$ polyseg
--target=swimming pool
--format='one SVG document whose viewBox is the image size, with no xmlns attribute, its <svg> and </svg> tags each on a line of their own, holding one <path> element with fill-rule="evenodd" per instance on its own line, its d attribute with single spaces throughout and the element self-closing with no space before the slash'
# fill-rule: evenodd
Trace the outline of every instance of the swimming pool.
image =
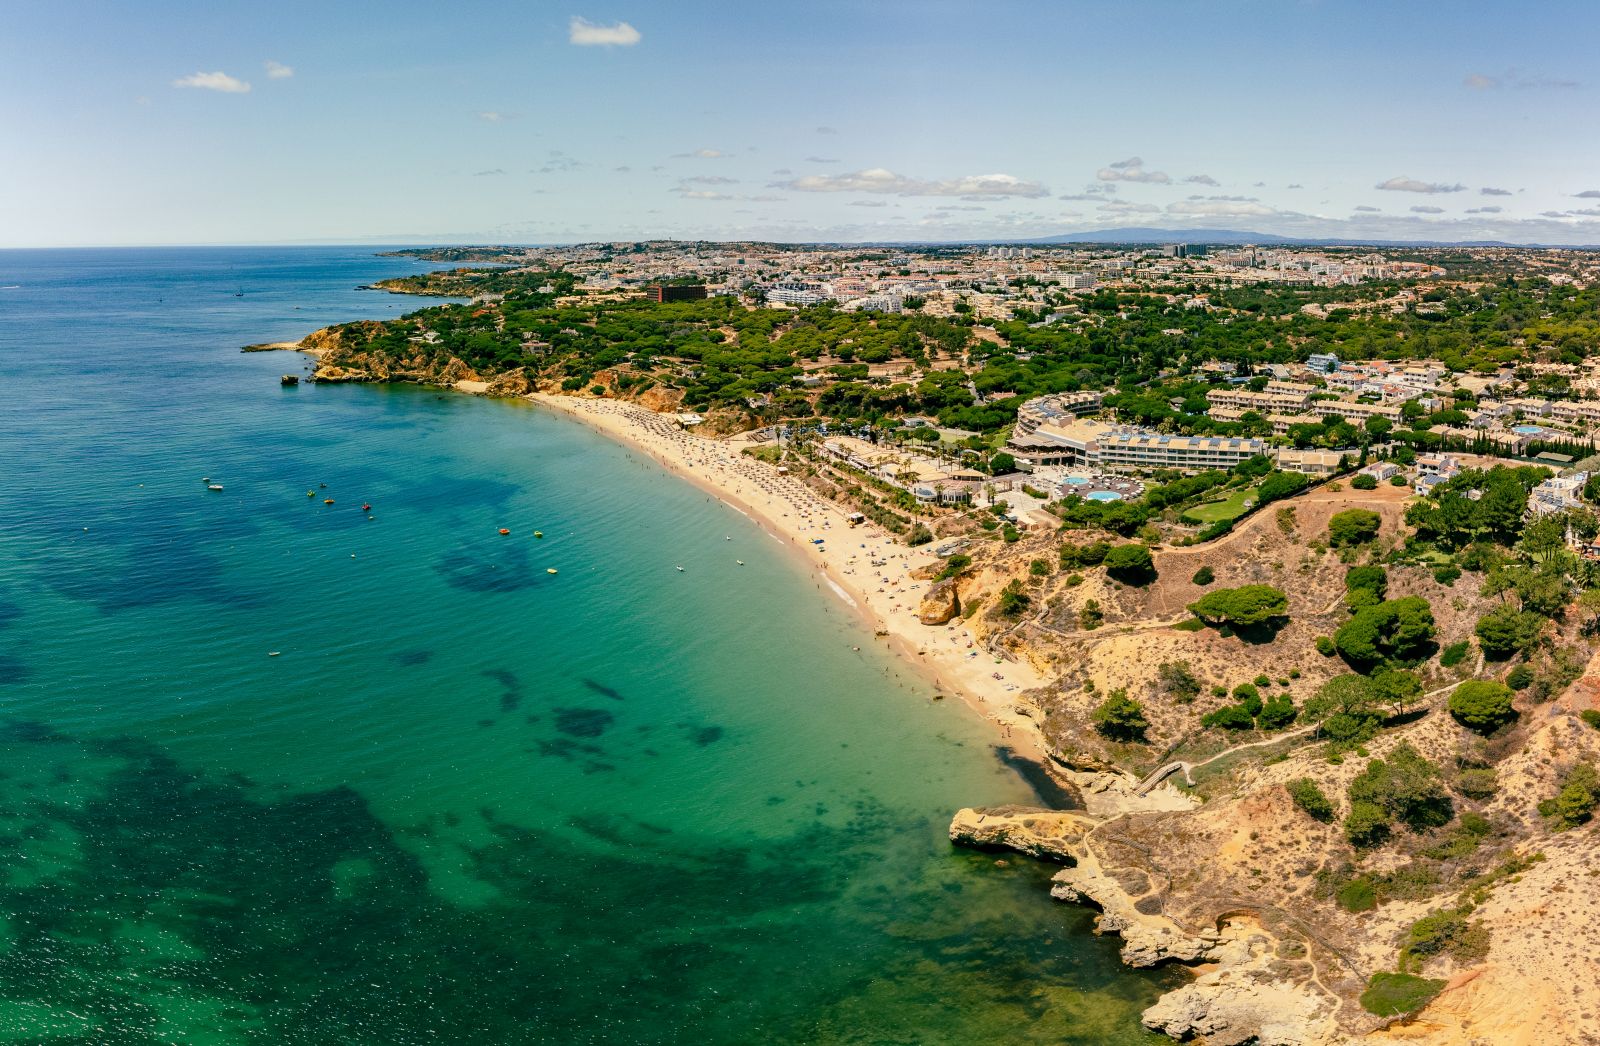
<svg viewBox="0 0 1600 1046">
<path fill-rule="evenodd" d="M 1065 485 L 1072 486 L 1086 486 L 1092 482 L 1089 478 L 1081 476 L 1068 476 L 1062 481 Z"/>
<path fill-rule="evenodd" d="M 1534 425 L 1521 425 L 1513 427 L 1512 431 L 1519 434 L 1527 435 L 1536 434 L 1542 431 L 1540 426 Z"/>
<path fill-rule="evenodd" d="M 1101 502 L 1119 501 L 1123 499 L 1123 495 L 1115 491 L 1103 490 L 1090 492 L 1086 497 L 1087 500 Z"/>
</svg>

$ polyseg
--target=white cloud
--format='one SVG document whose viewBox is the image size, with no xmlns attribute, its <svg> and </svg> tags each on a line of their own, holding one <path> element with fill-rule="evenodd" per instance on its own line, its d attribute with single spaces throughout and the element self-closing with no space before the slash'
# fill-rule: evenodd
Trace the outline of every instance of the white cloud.
<svg viewBox="0 0 1600 1046">
<path fill-rule="evenodd" d="M 1167 213 L 1176 215 L 1197 216 L 1259 217 L 1274 215 L 1278 213 L 1275 209 L 1259 202 L 1216 199 L 1196 201 L 1189 200 L 1170 203 L 1166 209 Z"/>
<path fill-rule="evenodd" d="M 1475 90 L 1494 90 L 1505 87 L 1521 90 L 1536 89 L 1551 89 L 1564 90 L 1573 89 L 1583 86 L 1577 81 L 1565 78 L 1536 75 L 1527 75 L 1514 68 L 1498 75 L 1478 73 L 1469 73 L 1463 80 L 1463 86 Z"/>
<path fill-rule="evenodd" d="M 732 195 L 724 193 L 706 190 L 676 190 L 680 198 L 688 199 L 725 201 L 735 199 Z"/>
<path fill-rule="evenodd" d="M 702 148 L 691 152 L 673 154 L 673 158 L 695 158 L 708 159 L 725 158 L 728 154 L 720 150 L 708 148 Z"/>
<path fill-rule="evenodd" d="M 1187 184 L 1197 184 L 1212 187 L 1219 187 L 1218 181 L 1209 175 L 1202 174 L 1188 176 L 1182 180 Z"/>
<path fill-rule="evenodd" d="M 847 205 L 856 207 L 879 208 L 888 207 L 888 202 L 880 200 L 859 200 L 855 201 L 850 201 Z"/>
<path fill-rule="evenodd" d="M 912 196 L 951 196 L 973 198 L 1039 197 L 1048 195 L 1048 190 L 1038 182 L 1023 180 L 1007 174 L 974 175 L 946 180 L 927 180 L 904 176 L 883 168 L 875 168 L 838 175 L 809 175 L 774 184 L 773 187 L 805 192 L 858 192 Z"/>
<path fill-rule="evenodd" d="M 715 175 L 697 175 L 684 178 L 682 182 L 687 184 L 708 185 L 721 185 L 736 184 L 738 180 L 730 177 Z"/>
<path fill-rule="evenodd" d="M 988 209 L 980 205 L 945 205 L 934 208 L 935 212 L 957 212 L 984 211 Z"/>
<path fill-rule="evenodd" d="M 1377 184 L 1376 188 L 1382 190 L 1430 194 L 1452 193 L 1465 190 L 1465 186 L 1460 184 L 1430 183 L 1403 176 L 1398 176 Z"/>
<path fill-rule="evenodd" d="M 501 176 L 506 173 L 503 169 L 497 168 L 477 171 L 473 173 L 473 177 Z"/>
<path fill-rule="evenodd" d="M 1114 182 L 1118 181 L 1163 184 L 1170 183 L 1171 179 L 1166 173 L 1158 171 L 1145 171 L 1142 158 L 1136 156 L 1123 160 L 1114 162 L 1096 172 L 1096 178 L 1103 182 Z"/>
<path fill-rule="evenodd" d="M 1411 213 L 1435 215 L 1444 213 L 1444 208 L 1435 206 L 1418 205 L 1410 207 Z"/>
<path fill-rule="evenodd" d="M 1375 213 L 1381 213 L 1381 209 L 1376 207 L 1364 205 L 1358 205 L 1353 209 L 1358 212 Z"/>
<path fill-rule="evenodd" d="M 805 158 L 806 162 L 818 164 L 831 164 L 840 162 L 837 158 L 828 158 L 816 156 L 809 156 Z"/>
<path fill-rule="evenodd" d="M 498 123 L 513 118 L 508 114 L 496 111 L 482 111 L 477 114 L 480 119 L 487 122 Z"/>
<path fill-rule="evenodd" d="M 1498 214 L 1502 212 L 1502 208 L 1498 206 L 1485 206 L 1481 207 L 1467 209 L 1465 213 L 1470 214 Z"/>
<path fill-rule="evenodd" d="M 172 86 L 180 88 L 194 88 L 229 93 L 247 93 L 252 89 L 250 84 L 235 78 L 221 71 L 207 73 L 199 72 L 172 81 Z"/>
<path fill-rule="evenodd" d="M 293 77 L 295 70 L 291 67 L 269 59 L 263 64 L 269 79 L 285 79 Z"/>
<path fill-rule="evenodd" d="M 608 26 L 591 23 L 579 16 L 572 16 L 569 25 L 569 43 L 579 46 L 631 46 L 637 44 L 643 36 L 628 22 L 619 22 Z"/>
<path fill-rule="evenodd" d="M 1153 204 L 1135 202 L 1120 200 L 1109 200 L 1100 204 L 1096 209 L 1100 212 L 1113 215 L 1122 214 L 1144 214 L 1159 213 L 1160 208 Z"/>
<path fill-rule="evenodd" d="M 1509 190 L 1492 187 L 1482 187 L 1479 191 L 1480 195 L 1487 196 L 1509 196 L 1514 194 Z"/>
<path fill-rule="evenodd" d="M 1584 199 L 1600 199 L 1600 190 L 1586 190 L 1575 194 L 1575 198 Z"/>
</svg>

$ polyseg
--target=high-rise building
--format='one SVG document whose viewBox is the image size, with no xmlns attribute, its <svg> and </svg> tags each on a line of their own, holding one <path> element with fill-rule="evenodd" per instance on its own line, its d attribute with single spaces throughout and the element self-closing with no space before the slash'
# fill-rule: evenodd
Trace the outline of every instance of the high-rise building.
<svg viewBox="0 0 1600 1046">
<path fill-rule="evenodd" d="M 694 285 L 658 284 L 645 287 L 646 298 L 658 303 L 707 299 L 707 288 L 704 284 Z"/>
</svg>

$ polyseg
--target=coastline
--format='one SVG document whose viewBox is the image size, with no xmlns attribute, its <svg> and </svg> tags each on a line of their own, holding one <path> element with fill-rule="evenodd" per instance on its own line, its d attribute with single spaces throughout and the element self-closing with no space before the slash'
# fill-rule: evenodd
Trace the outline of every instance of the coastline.
<svg viewBox="0 0 1600 1046">
<path fill-rule="evenodd" d="M 939 561 L 933 553 L 906 547 L 869 521 L 850 526 L 845 509 L 766 463 L 742 453 L 754 443 L 741 438 L 709 440 L 678 429 L 667 417 L 623 401 L 529 393 L 523 399 L 562 413 L 644 453 L 676 475 L 690 481 L 753 520 L 804 562 L 811 575 L 866 625 L 940 694 L 954 694 L 992 725 L 1003 762 L 1024 759 L 1036 764 L 1062 787 L 1074 783 L 1054 767 L 1037 724 L 1019 709 L 1022 691 L 1043 685 L 1045 680 L 1027 663 L 993 658 L 958 618 L 943 626 L 923 625 L 917 615 L 924 583 L 911 577 L 913 571 Z M 460 390 L 478 393 L 478 382 Z M 1042 793 L 1039 781 L 1029 780 Z"/>
</svg>

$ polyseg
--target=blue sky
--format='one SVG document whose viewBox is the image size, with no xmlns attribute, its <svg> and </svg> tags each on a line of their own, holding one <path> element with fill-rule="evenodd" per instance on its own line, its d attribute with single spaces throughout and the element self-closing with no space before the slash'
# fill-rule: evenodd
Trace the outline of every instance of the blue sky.
<svg viewBox="0 0 1600 1046">
<path fill-rule="evenodd" d="M 654 237 L 810 240 L 1013 238 L 1127 225 L 1256 229 L 1287 234 L 1600 243 L 1600 6 L 1547 0 L 1536 5 L 1408 0 L 1130 0 L 1120 3 L 906 0 L 764 4 L 745 2 L 523 2 L 31 3 L 0 4 L 0 246 L 327 241 L 562 241 Z"/>
</svg>

